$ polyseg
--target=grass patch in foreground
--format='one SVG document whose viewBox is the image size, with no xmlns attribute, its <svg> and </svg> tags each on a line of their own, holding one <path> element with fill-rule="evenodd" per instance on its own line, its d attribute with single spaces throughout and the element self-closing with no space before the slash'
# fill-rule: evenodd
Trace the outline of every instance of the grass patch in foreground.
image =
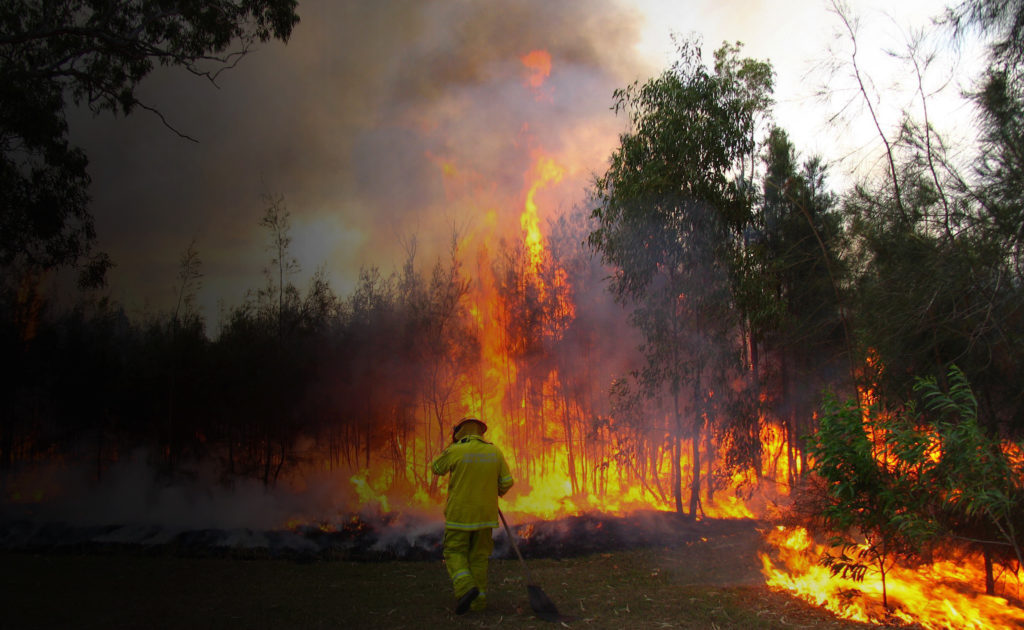
<svg viewBox="0 0 1024 630">
<path fill-rule="evenodd" d="M 131 555 L 81 555 L 0 553 L 0 589 L 6 601 L 0 626 L 14 628 L 419 628 L 446 627 L 485 628 L 558 628 L 533 616 L 517 560 L 493 560 L 491 566 L 490 610 L 457 617 L 452 613 L 453 597 L 441 562 L 395 562 L 373 563 L 333 562 L 299 563 L 285 560 L 213 558 Z M 677 549 L 647 549 L 558 560 L 528 560 L 533 576 L 564 614 L 576 618 L 563 625 L 572 628 L 736 628 L 863 628 L 867 625 L 837 620 L 832 615 L 783 594 L 771 592 L 759 582 L 745 542 L 718 541 L 698 543 Z"/>
</svg>

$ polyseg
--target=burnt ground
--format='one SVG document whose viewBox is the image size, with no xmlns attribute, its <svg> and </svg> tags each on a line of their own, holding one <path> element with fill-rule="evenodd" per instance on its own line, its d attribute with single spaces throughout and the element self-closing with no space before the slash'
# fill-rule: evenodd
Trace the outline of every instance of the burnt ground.
<svg viewBox="0 0 1024 630">
<path fill-rule="evenodd" d="M 152 524 L 119 524 L 83 526 L 59 522 L 38 523 L 27 520 L 0 520 L 0 550 L 58 553 L 120 553 L 192 557 L 273 558 L 309 562 L 321 560 L 387 561 L 392 560 L 441 560 L 443 525 L 438 519 L 398 513 L 341 516 L 333 522 L 307 523 L 286 530 L 220 529 L 175 529 Z M 525 558 L 566 558 L 602 552 L 644 548 L 653 546 L 672 547 L 689 544 L 710 536 L 725 536 L 759 526 L 753 521 L 728 519 L 704 519 L 697 521 L 670 512 L 642 511 L 623 517 L 600 514 L 573 516 L 551 521 L 533 521 L 512 525 Z M 495 529 L 495 555 L 500 558 L 516 557 L 503 529 Z"/>
<path fill-rule="evenodd" d="M 470 628 L 751 628 L 864 628 L 868 625 L 842 621 L 786 595 L 769 591 L 761 579 L 757 554 L 764 524 L 753 521 L 688 521 L 669 514 L 654 513 L 622 519 L 592 516 L 521 526 L 531 575 L 568 618 L 558 625 L 542 621 L 532 614 L 518 561 L 508 557 L 507 543 L 498 538 L 499 557 L 491 562 L 490 610 L 455 617 L 449 582 L 426 530 L 412 529 L 403 540 L 424 543 L 392 546 L 380 543 L 393 535 L 365 524 L 357 528 L 374 553 L 342 545 L 339 536 L 302 534 L 316 545 L 287 544 L 291 552 L 273 551 L 273 547 L 202 547 L 195 539 L 223 540 L 215 531 L 176 540 L 175 536 L 149 537 L 153 544 L 110 542 L 110 532 L 97 543 L 80 536 L 75 543 L 41 545 L 41 534 L 29 536 L 23 523 L 20 540 L 39 544 L 11 545 L 12 535 L 0 527 L 0 598 L 4 599 L 0 628 L 401 628 L 461 627 Z M 411 552 L 420 559 L 400 559 Z"/>
</svg>

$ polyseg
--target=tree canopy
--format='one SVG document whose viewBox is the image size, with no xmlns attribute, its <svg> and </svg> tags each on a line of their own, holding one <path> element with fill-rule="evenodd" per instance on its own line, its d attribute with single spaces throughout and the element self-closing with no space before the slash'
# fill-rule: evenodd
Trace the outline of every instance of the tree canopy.
<svg viewBox="0 0 1024 630">
<path fill-rule="evenodd" d="M 689 401 L 693 443 L 698 445 L 709 390 L 702 376 L 729 364 L 728 344 L 722 343 L 737 320 L 730 290 L 731 262 L 752 212 L 752 199 L 742 179 L 745 160 L 753 160 L 755 117 L 765 114 L 771 99 L 773 75 L 768 63 L 738 58 L 739 46 L 724 46 L 716 52 L 714 70 L 705 65 L 699 41 L 681 41 L 678 61 L 659 77 L 615 92 L 616 110 L 628 114 L 632 129 L 620 137 L 620 146 L 613 152 L 607 172 L 596 181 L 595 226 L 588 239 L 612 270 L 610 289 L 617 300 L 633 307 L 632 321 L 643 334 L 646 363 L 640 378 L 652 396 L 666 391 L 671 401 L 673 421 L 669 430 L 677 444 L 683 435 L 683 403 Z M 695 445 L 689 513 L 697 515 L 700 458 Z M 676 509 L 681 511 L 682 472 L 675 470 Z M 684 384 L 693 386 L 693 394 L 682 399 Z"/>
<path fill-rule="evenodd" d="M 286 41 L 298 20 L 295 0 L 122 0 L 115 2 L 96 0 L 11 0 L 0 5 L 0 266 L 32 272 L 67 266 L 81 266 L 84 284 L 102 283 L 110 259 L 94 251 L 95 229 L 89 207 L 87 155 L 69 142 L 66 109 L 72 104 L 83 105 L 98 113 L 104 111 L 125 115 L 140 107 L 160 114 L 157 106 L 139 101 L 135 88 L 158 64 L 179 66 L 199 77 L 215 81 L 219 73 L 237 63 L 256 43 L 275 38 Z"/>
</svg>

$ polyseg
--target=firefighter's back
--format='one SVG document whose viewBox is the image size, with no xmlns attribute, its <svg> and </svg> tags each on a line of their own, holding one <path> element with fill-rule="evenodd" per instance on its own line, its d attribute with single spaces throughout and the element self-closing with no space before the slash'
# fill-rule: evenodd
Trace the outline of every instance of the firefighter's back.
<svg viewBox="0 0 1024 630">
<path fill-rule="evenodd" d="M 473 435 L 464 438 L 449 447 L 451 474 L 445 511 L 446 527 L 457 529 L 472 530 L 498 526 L 497 517 L 497 499 L 503 459 L 500 449 L 477 436 Z"/>
</svg>

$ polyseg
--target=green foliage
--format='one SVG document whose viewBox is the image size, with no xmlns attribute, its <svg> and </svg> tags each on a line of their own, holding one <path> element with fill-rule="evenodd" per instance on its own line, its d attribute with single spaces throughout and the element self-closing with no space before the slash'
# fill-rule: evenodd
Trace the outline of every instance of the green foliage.
<svg viewBox="0 0 1024 630">
<path fill-rule="evenodd" d="M 1024 3 L 1020 0 L 962 0 L 959 4 L 947 11 L 947 22 L 952 25 L 959 36 L 971 28 L 977 28 L 992 37 L 992 45 L 991 52 L 993 61 L 1010 65 L 1018 64 L 1024 56 Z"/>
<path fill-rule="evenodd" d="M 738 65 L 741 69 L 754 61 L 734 59 L 735 49 L 722 49 L 717 54 L 722 74 L 713 73 L 703 64 L 699 44 L 688 41 L 679 47 L 680 60 L 660 77 L 616 91 L 616 111 L 626 111 L 630 117 L 632 131 L 620 137 L 620 147 L 613 153 L 608 171 L 595 183 L 598 205 L 593 212 L 598 225 L 588 240 L 608 262 L 621 269 L 614 290 L 621 299 L 641 296 L 662 265 L 680 265 L 701 260 L 707 251 L 727 245 L 726 230 L 739 231 L 749 218 L 750 207 L 734 176 L 739 160 L 754 148 L 748 134 L 755 111 L 753 103 L 766 101 L 772 86 L 768 80 L 754 87 L 733 68 Z M 699 237 L 699 242 L 691 245 L 684 237 Z"/>
<path fill-rule="evenodd" d="M 813 436 L 810 451 L 814 461 L 814 472 L 825 480 L 826 490 L 819 513 L 824 525 L 835 533 L 829 545 L 840 552 L 827 551 L 820 561 L 835 574 L 861 581 L 870 569 L 881 574 L 884 589 L 885 574 L 897 559 L 916 556 L 935 530 L 928 521 L 919 516 L 926 511 L 928 497 L 920 491 L 920 470 L 914 460 L 902 459 L 910 454 L 923 452 L 920 435 L 912 431 L 893 431 L 894 416 L 885 412 L 878 404 L 862 410 L 853 400 L 842 403 L 830 393 L 823 404 L 819 430 Z"/>
<path fill-rule="evenodd" d="M 925 412 L 919 413 L 913 402 L 897 412 L 888 411 L 878 402 L 862 410 L 853 400 L 842 404 L 831 394 L 823 406 L 819 429 L 812 439 L 813 471 L 825 481 L 825 496 L 819 498 L 818 513 L 825 527 L 834 533 L 822 562 L 835 574 L 862 580 L 869 569 L 884 574 L 897 558 L 920 559 L 929 548 L 944 542 L 969 541 L 986 545 L 1001 544 L 1020 560 L 1021 536 L 1015 527 L 1024 512 L 1024 463 L 1019 456 L 1024 445 L 1015 445 L 1018 454 L 1015 459 L 997 438 L 986 435 L 977 422 L 977 402 L 964 373 L 954 366 L 948 372 L 949 389 L 941 389 L 934 378 L 917 379 L 915 388 L 922 397 Z"/>
<path fill-rule="evenodd" d="M 727 268 L 737 235 L 750 218 L 750 204 L 736 178 L 739 161 L 753 150 L 750 132 L 754 116 L 770 102 L 771 72 L 767 63 L 736 59 L 737 47 L 725 46 L 716 53 L 716 73 L 705 67 L 697 42 L 685 42 L 679 48 L 680 60 L 659 78 L 615 92 L 617 110 L 629 113 L 633 131 L 620 137 L 620 147 L 613 153 L 608 171 L 596 183 L 597 206 L 592 213 L 597 223 L 588 240 L 614 270 L 611 289 L 617 300 L 637 306 L 632 322 L 643 332 L 651 380 L 678 392 L 685 377 L 685 357 L 700 353 L 691 332 L 678 326 L 684 316 L 699 331 L 723 330 L 732 319 Z"/>
<path fill-rule="evenodd" d="M 705 417 L 714 417 L 707 381 L 718 383 L 739 361 L 730 337 L 738 322 L 730 285 L 731 266 L 752 213 L 752 197 L 742 178 L 744 160 L 753 161 L 755 118 L 765 115 L 771 102 L 772 74 L 769 63 L 738 58 L 739 45 L 725 45 L 716 52 L 714 71 L 705 65 L 697 40 L 679 44 L 679 61 L 657 78 L 616 91 L 616 108 L 630 117 L 631 131 L 622 135 L 605 174 L 595 182 L 594 227 L 587 240 L 613 270 L 610 289 L 617 301 L 632 306 L 631 323 L 644 335 L 641 350 L 648 361 L 638 375 L 648 397 L 671 396 L 672 421 L 668 431 L 674 440 L 673 471 L 677 510 L 682 511 L 679 441 L 684 433 L 682 405 L 689 402 L 693 443 L 698 445 Z M 697 512 L 700 475 L 699 453 L 695 445 L 692 459 L 691 516 Z M 683 399 L 684 385 L 692 393 Z"/>
<path fill-rule="evenodd" d="M 980 519 L 986 526 L 988 536 L 997 538 L 1013 550 L 1019 564 L 1023 560 L 1021 547 L 1024 542 L 1019 526 L 1024 510 L 1024 442 L 1005 447 L 1000 440 L 985 433 L 977 422 L 978 403 L 964 373 L 954 365 L 948 372 L 948 390 L 941 389 L 934 378 L 919 379 L 915 387 L 923 398 L 929 422 L 939 438 L 940 460 L 932 464 L 927 474 L 937 494 L 937 503 L 953 516 L 954 525 Z"/>
<path fill-rule="evenodd" d="M 1015 277 L 1024 278 L 1024 236 L 1019 229 L 1024 199 L 1024 126 L 1024 83 L 1022 75 L 1015 76 L 1005 69 L 990 68 L 983 78 L 981 88 L 975 96 L 981 115 L 981 154 L 976 167 L 979 180 L 976 193 L 983 201 L 976 224 L 978 230 L 997 252 L 1006 253 Z"/>
<path fill-rule="evenodd" d="M 767 142 L 765 159 L 767 170 L 764 180 L 764 207 L 761 214 L 767 272 L 760 276 L 769 290 L 774 289 L 776 298 L 783 302 L 782 311 L 766 332 L 777 335 L 776 343 L 813 354 L 832 351 L 842 338 L 839 311 L 839 289 L 846 276 L 840 254 L 845 244 L 840 216 L 836 209 L 836 198 L 825 187 L 827 169 L 818 158 L 809 159 L 798 167 L 794 148 L 783 129 L 772 128 Z"/>
<path fill-rule="evenodd" d="M 761 198 L 744 237 L 744 247 L 737 250 L 732 275 L 733 293 L 749 337 L 750 361 L 760 395 L 754 397 L 765 416 L 779 419 L 793 448 L 788 450 L 792 482 L 798 468 L 807 470 L 802 438 L 811 430 L 815 399 L 807 393 L 820 391 L 844 371 L 841 360 L 848 346 L 842 307 L 848 273 L 841 254 L 847 243 L 835 197 L 825 186 L 827 171 L 818 158 L 807 159 L 801 165 L 794 147 L 784 129 L 772 127 L 764 144 L 762 158 L 764 169 Z M 749 430 L 739 433 L 760 440 L 756 424 L 757 412 L 748 402 L 745 413 L 731 415 L 734 420 L 746 417 Z M 754 464 L 759 450 L 748 449 Z"/>
<path fill-rule="evenodd" d="M 1003 425 L 1018 437 L 1024 430 L 1024 342 L 1021 329 L 1024 232 L 1020 230 L 1024 185 L 1024 105 L 1020 67 L 1024 3 L 1015 1 L 964 0 L 946 14 L 959 36 L 976 29 L 991 39 L 989 66 L 979 78 L 973 99 L 979 112 L 976 125 L 979 153 L 965 168 L 959 158 L 959 147 L 947 147 L 927 117 L 928 97 L 920 86 L 922 121 L 907 111 L 888 145 L 892 168 L 887 182 L 863 181 L 845 197 L 842 210 L 851 227 L 852 243 L 845 256 L 855 273 L 850 308 L 853 335 L 860 352 L 876 351 L 887 368 L 881 387 L 894 399 L 910 399 L 915 375 L 941 375 L 949 364 L 957 364 L 971 377 L 980 404 L 979 421 L 990 430 Z M 912 48 L 908 55 L 921 86 L 923 73 L 931 59 Z"/>
</svg>

